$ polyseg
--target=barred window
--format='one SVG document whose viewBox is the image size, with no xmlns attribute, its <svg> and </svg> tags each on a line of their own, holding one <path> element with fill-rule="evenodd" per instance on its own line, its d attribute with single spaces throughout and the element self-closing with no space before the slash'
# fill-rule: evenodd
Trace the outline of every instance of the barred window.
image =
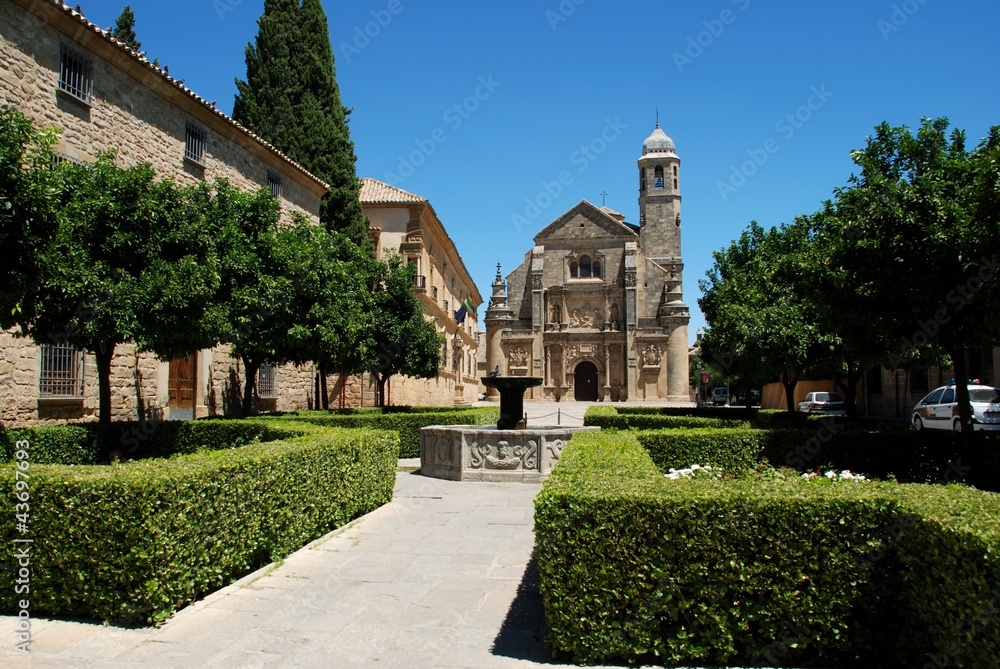
<svg viewBox="0 0 1000 669">
<path fill-rule="evenodd" d="M 60 50 L 60 68 L 59 89 L 71 96 L 90 105 L 93 99 L 94 77 L 94 61 L 70 46 L 63 43 Z"/>
<path fill-rule="evenodd" d="M 268 187 L 272 196 L 280 199 L 282 193 L 283 179 L 281 175 L 273 171 L 269 170 L 267 176 Z"/>
<path fill-rule="evenodd" d="M 207 141 L 205 130 L 194 123 L 189 121 L 186 127 L 186 133 L 185 158 L 203 166 L 205 160 L 205 153 Z"/>
<path fill-rule="evenodd" d="M 54 168 L 63 163 L 67 162 L 78 165 L 86 165 L 85 161 L 72 157 L 65 153 L 58 151 L 53 151 L 50 156 L 50 166 Z"/>
<path fill-rule="evenodd" d="M 277 398 L 279 393 L 278 376 L 278 367 L 270 363 L 266 362 L 261 365 L 258 371 L 257 388 L 259 398 Z"/>
<path fill-rule="evenodd" d="M 55 397 L 82 397 L 84 389 L 84 374 L 83 351 L 66 344 L 43 344 L 40 348 L 40 375 L 39 392 L 40 396 Z"/>
</svg>

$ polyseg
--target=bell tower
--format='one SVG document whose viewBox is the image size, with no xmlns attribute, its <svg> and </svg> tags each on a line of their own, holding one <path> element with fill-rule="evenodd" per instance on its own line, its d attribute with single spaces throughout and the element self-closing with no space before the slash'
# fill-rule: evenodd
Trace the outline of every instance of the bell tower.
<svg viewBox="0 0 1000 669">
<path fill-rule="evenodd" d="M 681 259 L 680 234 L 680 159 L 677 155 L 673 140 L 666 135 L 657 121 L 654 131 L 643 143 L 642 154 L 638 162 L 639 180 L 640 244 L 649 258 L 663 265 L 679 264 Z"/>
</svg>

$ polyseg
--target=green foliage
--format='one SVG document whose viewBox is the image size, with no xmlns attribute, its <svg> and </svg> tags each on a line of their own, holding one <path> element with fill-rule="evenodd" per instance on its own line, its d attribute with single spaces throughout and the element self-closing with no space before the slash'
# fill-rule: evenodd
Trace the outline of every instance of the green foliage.
<svg viewBox="0 0 1000 669">
<path fill-rule="evenodd" d="M 202 451 L 236 448 L 252 443 L 295 437 L 305 433 L 302 425 L 241 421 L 206 420 L 193 421 L 166 421 L 158 420 L 114 422 L 108 425 L 93 424 L 0 429 L 0 462 L 14 461 L 15 442 L 26 438 L 31 444 L 31 463 L 36 464 L 88 465 L 104 464 L 110 461 L 129 461 L 152 458 L 163 458 Z"/>
<path fill-rule="evenodd" d="M 50 238 L 36 241 L 37 285 L 22 295 L 17 322 L 37 343 L 62 343 L 93 352 L 97 358 L 101 423 L 111 421 L 110 364 L 116 345 L 133 339 L 141 350 L 151 350 L 164 357 L 183 355 L 214 344 L 220 316 L 214 301 L 218 285 L 216 254 L 212 238 L 205 234 L 205 209 L 210 196 L 206 185 L 181 187 L 169 180 L 157 180 L 150 164 L 119 167 L 113 152 L 101 154 L 95 163 L 84 165 L 63 162 L 58 169 L 59 226 Z"/>
<path fill-rule="evenodd" d="M 738 241 L 732 243 L 728 249 L 714 252 L 714 265 L 700 285 L 703 293 L 699 303 L 710 326 L 701 343 L 701 357 L 717 373 L 736 372 L 742 382 L 751 388 L 777 377 L 792 387 L 806 367 L 829 346 L 829 337 L 816 326 L 815 305 L 807 299 L 802 285 L 809 277 L 802 270 L 802 258 L 808 247 L 808 239 L 795 225 L 765 230 L 753 221 Z"/>
<path fill-rule="evenodd" d="M 410 411 L 372 412 L 364 412 L 356 410 L 347 410 L 343 412 L 326 412 L 306 411 L 294 412 L 274 417 L 275 420 L 286 419 L 318 425 L 349 428 L 367 428 L 391 430 L 396 432 L 400 439 L 399 458 L 415 458 L 420 456 L 420 429 L 432 425 L 486 425 L 495 424 L 499 417 L 498 408 L 453 409 L 416 407 Z"/>
<path fill-rule="evenodd" d="M 668 415 L 653 411 L 632 412 L 622 411 L 620 407 L 595 406 L 588 408 L 584 418 L 584 425 L 623 430 L 628 429 L 654 430 L 659 429 L 707 427 L 723 428 L 750 427 L 749 421 L 737 419 L 737 411 L 727 411 L 732 418 L 707 417 L 691 415 Z"/>
<path fill-rule="evenodd" d="M 3 262 L 0 266 L 0 329 L 7 329 L 24 320 L 22 299 L 37 289 L 43 265 L 39 260 L 40 251 L 54 234 L 58 226 L 57 190 L 58 182 L 57 175 L 51 168 L 52 156 L 51 149 L 57 139 L 53 132 L 44 133 L 37 130 L 32 122 L 16 109 L 0 109 L 0 244 L 3 248 Z"/>
<path fill-rule="evenodd" d="M 137 53 L 142 54 L 141 44 L 138 40 L 134 29 L 135 23 L 135 16 L 128 3 L 117 18 L 114 26 L 111 31 L 111 36 L 123 43 Z"/>
<path fill-rule="evenodd" d="M 1000 650 L 1000 629 L 994 623 L 1000 602 L 999 497 L 966 488 L 804 480 L 798 476 L 760 475 L 738 480 L 699 479 L 670 482 L 657 470 L 632 433 L 576 435 L 535 501 L 536 548 L 550 647 L 580 663 L 609 661 L 787 666 L 922 667 L 929 653 L 945 651 L 954 666 L 990 668 Z"/>
<path fill-rule="evenodd" d="M 392 499 L 399 437 L 388 431 L 317 430 L 306 426 L 306 437 L 160 460 L 101 467 L 30 464 L 32 607 L 33 614 L 93 618 L 121 624 L 142 625 L 158 623 L 191 601 L 291 552 Z M 0 562 L 12 565 L 15 523 L 5 523 L 0 531 Z M 14 490 L 15 466 L 0 466 L 0 486 Z M 10 587 L 0 597 L 3 613 L 15 612 L 17 596 Z M 13 519 L 15 498 L 8 494 L 0 497 L 0 513 Z"/>
<path fill-rule="evenodd" d="M 366 358 L 366 368 L 375 375 L 377 383 L 377 405 L 384 405 L 386 381 L 396 373 L 418 378 L 432 378 L 437 376 L 441 363 L 441 350 L 444 343 L 443 335 L 439 334 L 435 325 L 424 317 L 422 306 L 413 291 L 416 266 L 405 264 L 400 256 L 392 255 L 385 260 L 375 263 L 373 273 L 372 316 L 370 327 L 372 342 Z"/>
<path fill-rule="evenodd" d="M 341 102 L 326 16 L 320 0 L 268 0 L 258 21 L 259 30 L 254 43 L 246 47 L 247 81 L 238 80 L 233 118 L 264 138 L 330 186 L 320 213 L 320 220 L 328 230 L 341 232 L 360 248 L 370 250 L 367 220 L 363 213 L 359 198 L 360 184 L 356 174 L 356 157 L 348 126 L 349 111 Z"/>
</svg>

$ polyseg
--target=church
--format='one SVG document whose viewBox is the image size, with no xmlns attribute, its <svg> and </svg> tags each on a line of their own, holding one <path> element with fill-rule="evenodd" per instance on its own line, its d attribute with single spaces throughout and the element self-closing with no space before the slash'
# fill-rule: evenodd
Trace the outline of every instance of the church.
<svg viewBox="0 0 1000 669">
<path fill-rule="evenodd" d="M 627 223 L 621 213 L 583 200 L 539 232 L 523 263 L 503 278 L 499 266 L 485 318 L 487 367 L 502 374 L 541 377 L 544 384 L 529 391 L 531 400 L 690 402 L 689 387 L 688 336 L 689 310 L 684 302 L 682 287 L 680 161 L 674 143 L 657 124 L 651 135 L 644 141 L 639 162 L 639 225 Z"/>
</svg>

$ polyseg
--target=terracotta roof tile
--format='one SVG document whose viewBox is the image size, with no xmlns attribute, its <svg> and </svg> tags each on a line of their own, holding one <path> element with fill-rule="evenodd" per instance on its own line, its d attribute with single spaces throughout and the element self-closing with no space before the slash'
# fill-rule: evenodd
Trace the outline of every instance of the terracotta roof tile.
<svg viewBox="0 0 1000 669">
<path fill-rule="evenodd" d="M 360 200 L 363 204 L 383 204 L 387 203 L 396 204 L 421 203 L 427 202 L 427 199 L 374 179 L 365 177 L 361 179 Z"/>
</svg>

